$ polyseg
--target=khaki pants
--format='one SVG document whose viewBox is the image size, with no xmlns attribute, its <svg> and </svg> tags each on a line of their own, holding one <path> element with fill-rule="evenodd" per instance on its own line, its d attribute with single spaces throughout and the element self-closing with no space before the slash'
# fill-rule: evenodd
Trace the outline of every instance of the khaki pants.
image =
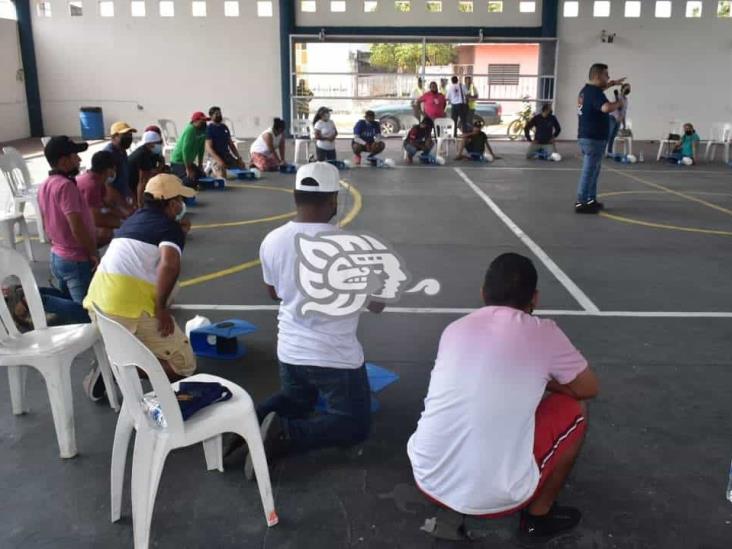
<svg viewBox="0 0 732 549">
<path fill-rule="evenodd" d="M 139 318 L 131 318 L 108 315 L 108 317 L 122 325 L 138 338 L 158 359 L 166 361 L 177 374 L 183 377 L 191 376 L 196 371 L 196 361 L 189 340 L 174 320 L 174 332 L 166 337 L 161 336 L 158 330 L 158 320 L 147 313 L 143 313 Z M 94 319 L 92 311 L 89 315 Z"/>
</svg>

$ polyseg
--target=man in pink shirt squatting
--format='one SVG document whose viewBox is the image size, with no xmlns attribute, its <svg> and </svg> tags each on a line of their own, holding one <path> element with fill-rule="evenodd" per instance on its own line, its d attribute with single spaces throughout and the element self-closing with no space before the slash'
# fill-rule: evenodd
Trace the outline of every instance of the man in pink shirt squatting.
<svg viewBox="0 0 732 549">
<path fill-rule="evenodd" d="M 465 537 L 464 515 L 494 519 L 520 511 L 519 538 L 524 543 L 545 542 L 575 527 L 582 516 L 578 509 L 557 505 L 556 499 L 578 456 L 587 428 L 587 409 L 584 401 L 598 395 L 598 380 L 585 359 L 553 321 L 531 316 L 537 304 L 537 273 L 529 258 L 508 252 L 496 258 L 487 271 L 482 291 L 486 306 L 450 324 L 442 334 L 423 412 L 415 432 L 408 441 L 407 450 L 417 485 L 432 501 L 455 512 L 459 519 L 454 536 Z"/>
<path fill-rule="evenodd" d="M 50 264 L 52 274 L 60 291 L 77 303 L 81 303 L 86 295 L 92 277 L 92 273 L 99 261 L 96 242 L 94 220 L 91 212 L 76 184 L 75 177 L 79 174 L 80 162 L 79 152 L 85 151 L 88 147 L 88 143 L 76 143 L 66 136 L 57 136 L 51 138 L 45 147 L 44 154 L 52 169 L 38 192 L 38 198 L 46 232 L 51 242 L 51 251 Z"/>
</svg>

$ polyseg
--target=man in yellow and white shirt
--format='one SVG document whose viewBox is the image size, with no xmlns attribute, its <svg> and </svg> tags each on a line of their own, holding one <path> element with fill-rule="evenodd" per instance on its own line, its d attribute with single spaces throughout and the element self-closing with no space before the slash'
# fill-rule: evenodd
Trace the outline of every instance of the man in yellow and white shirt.
<svg viewBox="0 0 732 549">
<path fill-rule="evenodd" d="M 178 379 L 194 374 L 196 363 L 189 341 L 174 320 L 168 307 L 170 298 L 180 274 L 181 257 L 185 242 L 185 232 L 181 222 L 185 213 L 184 197 L 191 197 L 196 194 L 194 190 L 185 186 L 179 178 L 171 174 L 160 174 L 148 180 L 144 194 L 144 206 L 127 219 L 116 232 L 93 277 L 84 305 L 87 310 L 92 311 L 93 305 L 124 326 L 154 353 L 171 379 Z"/>
</svg>

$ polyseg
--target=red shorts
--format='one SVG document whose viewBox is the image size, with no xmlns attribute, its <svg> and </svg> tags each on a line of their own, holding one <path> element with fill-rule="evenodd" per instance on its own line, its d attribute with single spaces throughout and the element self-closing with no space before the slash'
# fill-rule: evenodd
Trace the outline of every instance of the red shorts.
<svg viewBox="0 0 732 549">
<path fill-rule="evenodd" d="M 541 401 L 536 411 L 535 418 L 534 454 L 540 473 L 539 483 L 533 495 L 525 502 L 515 508 L 497 513 L 476 516 L 480 518 L 500 518 L 513 514 L 529 505 L 539 492 L 555 468 L 558 458 L 575 442 L 583 436 L 586 430 L 586 423 L 581 405 L 577 400 L 565 395 L 552 393 Z M 424 494 L 433 502 L 443 507 L 448 507 L 429 495 Z"/>
</svg>

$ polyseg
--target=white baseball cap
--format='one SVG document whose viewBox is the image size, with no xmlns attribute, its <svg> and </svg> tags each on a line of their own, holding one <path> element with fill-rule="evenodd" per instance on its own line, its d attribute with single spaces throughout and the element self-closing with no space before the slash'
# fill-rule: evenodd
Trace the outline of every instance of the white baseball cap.
<svg viewBox="0 0 732 549">
<path fill-rule="evenodd" d="M 314 162 L 303 165 L 297 170 L 295 190 L 299 191 L 331 193 L 332 192 L 338 192 L 340 188 L 339 181 L 339 172 L 337 168 L 328 162 Z"/>
<path fill-rule="evenodd" d="M 145 131 L 142 138 L 142 144 L 158 143 L 162 143 L 162 139 L 160 135 L 156 132 L 152 131 Z"/>
</svg>

